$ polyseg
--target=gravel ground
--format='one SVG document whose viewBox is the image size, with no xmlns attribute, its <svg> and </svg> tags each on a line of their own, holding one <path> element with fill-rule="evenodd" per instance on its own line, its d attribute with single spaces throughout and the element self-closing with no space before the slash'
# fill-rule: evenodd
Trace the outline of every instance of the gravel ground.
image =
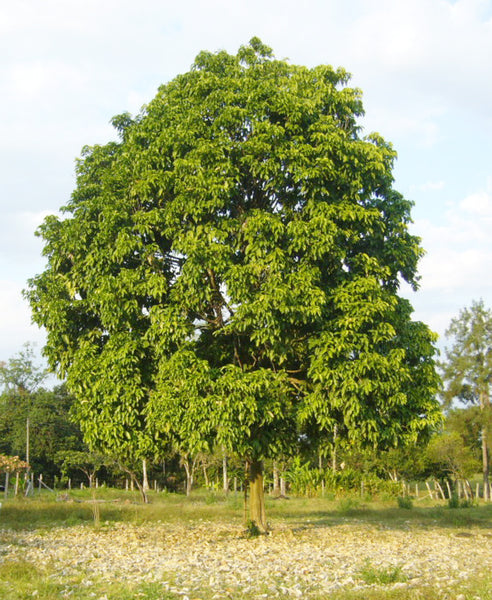
<svg viewBox="0 0 492 600">
<path fill-rule="evenodd" d="M 90 589 L 91 578 L 126 581 L 131 584 L 161 581 L 165 589 L 191 599 L 199 598 L 201 592 L 212 598 L 241 597 L 241 593 L 262 598 L 287 597 L 308 597 L 346 588 L 360 588 L 371 584 L 364 580 L 364 569 L 380 573 L 398 570 L 400 581 L 386 584 L 399 587 L 426 586 L 444 590 L 462 581 L 489 575 L 492 568 L 492 535 L 480 530 L 462 531 L 439 528 L 421 529 L 409 524 L 407 529 L 391 529 L 352 521 L 345 524 L 322 527 L 309 525 L 297 528 L 279 525 L 270 535 L 247 539 L 240 527 L 206 522 L 190 525 L 149 524 L 145 525 L 118 524 L 99 528 L 80 526 L 36 532 L 15 532 L 6 530 L 0 531 L 0 561 L 22 559 L 37 564 L 47 564 L 58 579 L 66 580 L 83 573 L 85 585 Z"/>
</svg>

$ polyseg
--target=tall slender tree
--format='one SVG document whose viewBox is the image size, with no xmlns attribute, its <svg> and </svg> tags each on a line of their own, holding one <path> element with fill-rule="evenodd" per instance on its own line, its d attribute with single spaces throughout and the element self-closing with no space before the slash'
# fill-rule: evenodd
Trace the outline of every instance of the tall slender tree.
<svg viewBox="0 0 492 600">
<path fill-rule="evenodd" d="M 445 334 L 453 340 L 451 347 L 446 349 L 446 361 L 443 366 L 443 376 L 447 384 L 444 394 L 448 401 L 456 398 L 466 403 L 474 404 L 480 407 L 481 422 L 482 469 L 483 473 L 484 497 L 490 499 L 489 474 L 490 453 L 489 444 L 491 413 L 490 406 L 490 391 L 492 383 L 492 311 L 485 307 L 483 300 L 472 302 L 471 307 L 461 310 L 458 317 L 454 318 Z"/>
<path fill-rule="evenodd" d="M 435 398 L 438 382 L 434 367 L 434 337 L 424 324 L 411 321 L 411 305 L 397 295 L 401 278 L 416 288 L 420 241 L 408 232 L 411 204 L 393 189 L 392 168 L 396 153 L 377 133 L 363 138 L 357 120 L 363 113 L 360 90 L 348 87 L 348 73 L 322 65 L 311 69 L 275 59 L 270 49 L 254 38 L 236 54 L 200 52 L 191 71 L 167 83 L 135 119 L 123 114 L 113 120 L 121 141 L 85 149 L 77 168 L 77 186 L 62 218 L 48 217 L 40 230 L 48 263 L 46 271 L 30 281 L 28 293 L 35 321 L 48 329 L 46 352 L 52 368 L 65 375 L 78 400 L 78 415 L 88 443 L 143 455 L 172 443 L 184 456 L 203 451 L 211 444 L 247 460 L 251 493 L 251 518 L 262 529 L 267 528 L 263 499 L 262 460 L 287 455 L 302 435 L 334 432 L 353 443 L 385 446 L 417 441 L 438 423 L 441 411 Z"/>
</svg>

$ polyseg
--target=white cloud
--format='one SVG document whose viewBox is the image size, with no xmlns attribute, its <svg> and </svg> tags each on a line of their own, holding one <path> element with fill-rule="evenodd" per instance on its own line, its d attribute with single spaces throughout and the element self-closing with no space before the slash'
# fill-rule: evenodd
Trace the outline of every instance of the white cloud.
<svg viewBox="0 0 492 600">
<path fill-rule="evenodd" d="M 22 348 L 22 345 L 27 342 L 32 342 L 36 343 L 40 346 L 44 345 L 45 336 L 44 332 L 31 323 L 31 313 L 26 301 L 22 298 L 21 287 L 17 283 L 9 280 L 0 280 L 0 312 L 2 319 L 0 342 L 0 360 L 6 360 L 11 357 Z"/>
<path fill-rule="evenodd" d="M 59 60 L 44 61 L 37 60 L 28 62 L 15 64 L 9 68 L 6 79 L 6 91 L 14 97 L 24 101 L 34 99 L 46 94 L 66 94 L 68 90 L 81 92 L 88 80 L 88 76 L 79 68 L 66 64 Z"/>
<path fill-rule="evenodd" d="M 421 191 L 421 192 L 442 190 L 445 186 L 445 182 L 441 180 L 442 181 L 429 181 L 421 184 L 415 185 L 411 185 L 410 188 L 411 191 Z"/>
<path fill-rule="evenodd" d="M 468 214 L 485 219 L 489 224 L 489 228 L 492 223 L 492 196 L 490 191 L 480 191 L 465 198 L 460 204 L 460 208 Z M 490 227 L 488 230 L 488 236 L 490 240 Z"/>
<path fill-rule="evenodd" d="M 422 239 L 422 244 L 427 253 L 421 261 L 419 271 L 421 276 L 420 289 L 416 295 L 409 295 L 413 304 L 418 310 L 418 317 L 429 323 L 432 328 L 442 335 L 449 324 L 450 319 L 458 314 L 459 310 L 471 304 L 472 300 L 482 298 L 489 306 L 492 302 L 492 245 L 490 233 L 492 226 L 492 194 L 488 187 L 469 195 L 460 202 L 453 204 L 437 223 L 426 220 L 417 220 L 413 228 Z"/>
<path fill-rule="evenodd" d="M 422 260 L 419 271 L 422 277 L 422 288 L 428 291 L 433 290 L 439 293 L 452 293 L 461 289 L 474 290 L 478 292 L 487 290 L 492 292 L 492 285 L 489 281 L 488 274 L 492 272 L 492 249 L 488 251 L 480 248 L 473 248 L 462 250 L 454 250 L 446 246 L 429 252 Z"/>
</svg>

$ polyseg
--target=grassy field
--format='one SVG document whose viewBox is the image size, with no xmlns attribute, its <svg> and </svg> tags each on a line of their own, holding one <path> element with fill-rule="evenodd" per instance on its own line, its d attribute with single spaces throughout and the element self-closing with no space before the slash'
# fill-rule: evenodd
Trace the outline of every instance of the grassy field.
<svg viewBox="0 0 492 600">
<path fill-rule="evenodd" d="M 243 499 L 239 496 L 197 491 L 189 498 L 176 494 L 150 494 L 150 504 L 142 505 L 137 493 L 99 488 L 94 503 L 88 490 L 71 492 L 67 502 L 48 492 L 40 496 L 6 500 L 0 510 L 0 598 L 7 600 L 34 598 L 49 600 L 61 598 L 107 600 L 126 599 L 163 600 L 217 600 L 221 598 L 297 598 L 345 600 L 379 599 L 386 600 L 419 599 L 492 600 L 492 549 L 492 505 L 483 504 L 464 508 L 450 509 L 445 502 L 418 500 L 411 509 L 399 507 L 396 501 L 378 502 L 363 501 L 358 497 L 267 500 L 267 514 L 273 530 L 270 536 L 250 537 L 244 525 Z M 415 560 L 421 549 L 435 559 L 440 551 L 455 571 L 453 577 L 415 577 L 407 546 L 416 540 Z M 231 587 L 226 570 L 214 557 L 228 554 L 230 570 L 245 568 L 254 568 L 257 559 L 260 580 L 263 567 L 269 569 L 263 588 L 261 581 Z M 327 591 L 304 582 L 316 581 L 316 565 L 324 564 L 324 551 L 331 569 L 349 570 L 351 575 Z M 177 568 L 154 575 L 145 566 L 145 552 L 155 562 L 164 551 L 172 560 L 175 548 Z M 113 555 L 107 554 L 108 568 L 104 567 L 104 548 L 109 545 L 118 561 L 117 566 L 112 565 Z M 290 560 L 296 569 L 303 560 L 307 576 L 291 574 Z M 347 558 L 340 562 L 338 554 L 347 548 Z M 224 582 L 224 589 L 220 588 L 220 572 L 225 569 Z M 64 551 L 70 568 L 64 568 Z M 391 559 L 382 560 L 391 549 Z M 134 578 L 132 570 L 144 574 Z M 80 553 L 81 558 L 77 565 L 74 558 Z M 334 537 L 339 545 L 330 547 Z M 205 580 L 202 570 L 209 570 Z M 356 549 L 349 554 L 350 544 Z"/>
</svg>

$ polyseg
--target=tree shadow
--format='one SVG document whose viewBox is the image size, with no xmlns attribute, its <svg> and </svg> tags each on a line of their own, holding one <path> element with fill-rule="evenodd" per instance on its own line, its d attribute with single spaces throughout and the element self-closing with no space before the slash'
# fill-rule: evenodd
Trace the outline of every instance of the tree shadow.
<svg viewBox="0 0 492 600">
<path fill-rule="evenodd" d="M 434 528 L 465 530 L 457 533 L 468 537 L 473 534 L 468 530 L 479 530 L 481 535 L 492 535 L 492 504 L 475 506 L 467 508 L 449 508 L 443 505 L 438 506 L 416 507 L 409 509 L 397 508 L 380 508 L 362 504 L 357 507 L 337 508 L 326 510 L 315 509 L 311 511 L 306 510 L 300 515 L 298 511 L 284 511 L 281 518 L 296 530 L 333 527 L 341 525 L 370 525 L 381 529 L 398 530 L 404 531 L 414 529 L 424 530 Z"/>
</svg>

